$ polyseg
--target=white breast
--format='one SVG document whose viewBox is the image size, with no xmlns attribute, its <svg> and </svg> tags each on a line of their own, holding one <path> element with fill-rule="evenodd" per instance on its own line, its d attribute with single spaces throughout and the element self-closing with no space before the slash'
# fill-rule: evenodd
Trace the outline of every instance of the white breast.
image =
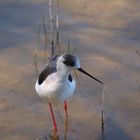
<svg viewBox="0 0 140 140">
<path fill-rule="evenodd" d="M 61 81 L 56 73 L 54 73 L 47 77 L 47 79 L 40 85 L 38 84 L 38 80 L 36 81 L 35 88 L 37 93 L 40 97 L 49 99 L 50 100 L 62 100 L 62 101 L 66 100 L 71 96 L 72 96 L 75 90 L 76 86 L 75 80 L 73 78 L 72 82 L 69 81 L 67 77 L 62 80 L 61 78 Z"/>
</svg>

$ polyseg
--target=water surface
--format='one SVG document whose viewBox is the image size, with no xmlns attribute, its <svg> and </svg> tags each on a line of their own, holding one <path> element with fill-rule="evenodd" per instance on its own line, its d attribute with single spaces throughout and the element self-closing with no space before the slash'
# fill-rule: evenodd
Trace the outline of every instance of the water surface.
<svg viewBox="0 0 140 140">
<path fill-rule="evenodd" d="M 64 1 L 62 0 L 60 4 L 61 6 L 60 16 L 61 24 L 60 28 L 61 42 L 62 46 L 66 45 L 69 38 L 72 48 L 76 47 L 77 49 L 76 53 L 78 54 L 81 60 L 81 65 L 92 74 L 102 80 L 108 87 L 105 92 L 105 136 L 107 140 L 116 140 L 120 139 L 127 140 L 139 140 L 140 138 L 139 132 L 140 128 L 140 95 L 139 91 L 140 79 L 139 73 L 140 71 L 140 57 L 137 55 L 136 50 L 140 51 L 140 29 L 139 25 L 140 21 L 140 13 L 139 8 L 140 2 L 136 1 L 133 2 L 124 0 L 120 0 L 116 2 L 108 1 L 86 1 L 82 0 L 70 1 Z M 44 14 L 48 22 L 48 1 L 16 1 L 17 0 L 10 1 L 0 1 L 0 86 L 0 139 L 9 140 L 30 140 L 42 135 L 49 135 L 52 125 L 47 103 L 43 101 L 35 94 L 34 85 L 36 79 L 33 61 L 33 53 L 34 49 L 37 45 L 36 40 L 38 26 L 41 22 L 42 16 Z M 70 124 L 68 132 L 68 140 L 81 140 L 90 139 L 101 140 L 101 124 L 100 120 L 101 104 L 101 100 L 103 87 L 91 79 L 83 75 L 79 74 L 79 80 L 77 89 L 74 96 L 69 102 L 69 106 Z M 56 113 L 57 120 L 60 130 L 60 135 L 63 139 L 63 134 L 64 122 L 61 120 L 64 119 L 63 104 L 59 106 L 62 117 L 59 116 L 57 110 Z M 42 50 L 44 45 L 43 40 L 43 36 L 41 36 L 40 45 L 39 61 L 40 65 L 40 71 L 43 66 L 42 57 Z"/>
</svg>

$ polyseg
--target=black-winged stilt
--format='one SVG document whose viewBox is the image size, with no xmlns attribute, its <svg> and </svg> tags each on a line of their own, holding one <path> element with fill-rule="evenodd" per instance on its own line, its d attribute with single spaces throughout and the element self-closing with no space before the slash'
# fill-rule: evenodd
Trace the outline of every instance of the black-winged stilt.
<svg viewBox="0 0 140 140">
<path fill-rule="evenodd" d="M 102 82 L 89 74 L 84 70 L 80 67 L 80 63 L 79 58 L 73 55 L 69 54 L 64 54 L 64 55 L 52 57 L 49 61 L 48 65 L 45 68 L 41 73 L 39 76 L 39 77 L 36 82 L 35 87 L 37 93 L 40 97 L 45 98 L 48 100 L 51 114 L 54 128 L 54 132 L 57 133 L 57 126 L 51 103 L 54 101 L 64 101 L 64 107 L 66 115 L 67 117 L 67 102 L 66 102 L 69 97 L 72 96 L 76 87 L 76 83 L 74 79 L 71 74 L 72 69 L 75 69 L 83 73 L 97 81 L 102 84 L 103 84 Z"/>
</svg>

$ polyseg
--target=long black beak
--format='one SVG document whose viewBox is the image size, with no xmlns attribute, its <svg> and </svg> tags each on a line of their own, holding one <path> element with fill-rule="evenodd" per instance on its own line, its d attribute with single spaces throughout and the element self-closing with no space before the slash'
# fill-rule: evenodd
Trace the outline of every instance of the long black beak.
<svg viewBox="0 0 140 140">
<path fill-rule="evenodd" d="M 102 82 L 89 74 L 84 70 L 82 68 L 78 68 L 76 69 L 83 73 L 95 80 L 102 84 L 104 83 Z"/>
</svg>

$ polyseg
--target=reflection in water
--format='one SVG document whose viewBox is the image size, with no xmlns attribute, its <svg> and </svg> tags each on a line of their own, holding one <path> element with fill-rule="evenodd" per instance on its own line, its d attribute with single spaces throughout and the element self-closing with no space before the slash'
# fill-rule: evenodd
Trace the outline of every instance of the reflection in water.
<svg viewBox="0 0 140 140">
<path fill-rule="evenodd" d="M 37 140 L 59 140 L 59 134 L 54 132 L 53 132 L 47 136 L 40 136 L 35 139 Z M 64 128 L 64 140 L 67 140 L 68 126 L 68 121 L 69 123 L 68 119 L 68 115 L 67 117 L 66 115 L 65 121 L 64 125 L 65 123 Z"/>
<path fill-rule="evenodd" d="M 64 134 L 64 140 L 67 140 L 67 136 L 68 128 L 68 117 L 67 106 L 67 102 L 65 100 L 64 104 L 65 116 L 65 121 Z"/>
<path fill-rule="evenodd" d="M 50 135 L 50 140 L 59 140 L 59 135 L 58 135 L 55 133 L 52 134 L 54 135 Z M 48 139 L 47 138 L 47 140 L 48 140 Z"/>
<path fill-rule="evenodd" d="M 102 126 L 101 124 L 102 136 L 102 140 L 106 140 L 105 139 L 104 126 L 104 113 L 102 109 L 101 116 L 101 122 Z"/>
<path fill-rule="evenodd" d="M 68 139 L 67 138 L 68 124 L 68 114 L 67 110 L 68 106 L 67 107 L 67 102 L 65 100 L 64 104 L 65 118 L 65 122 L 64 135 L 64 140 Z"/>
<path fill-rule="evenodd" d="M 58 131 L 55 131 L 55 129 L 52 130 L 51 133 L 46 136 L 40 136 L 35 139 L 37 140 L 58 140 L 61 138 L 58 136 L 64 135 L 64 140 L 67 140 L 68 128 L 69 121 L 68 112 L 68 108 L 67 103 L 68 102 L 64 101 L 64 108 L 65 118 L 64 125 L 63 134 Z"/>
<path fill-rule="evenodd" d="M 64 136 L 64 140 L 67 140 L 67 136 L 68 128 L 68 117 L 67 115 L 65 122 L 65 123 Z"/>
<path fill-rule="evenodd" d="M 35 139 L 38 140 L 59 140 L 59 136 L 57 135 L 51 135 L 47 136 L 40 136 L 37 138 Z"/>
</svg>

